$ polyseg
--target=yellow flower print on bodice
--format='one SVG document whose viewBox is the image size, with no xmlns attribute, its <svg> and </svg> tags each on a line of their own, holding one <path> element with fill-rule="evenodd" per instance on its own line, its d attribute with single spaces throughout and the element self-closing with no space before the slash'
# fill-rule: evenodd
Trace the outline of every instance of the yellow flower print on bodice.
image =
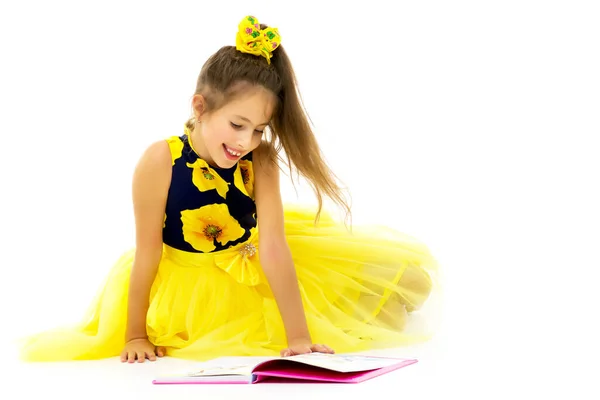
<svg viewBox="0 0 600 400">
<path fill-rule="evenodd" d="M 218 173 L 211 168 L 206 161 L 198 158 L 195 163 L 191 164 L 188 163 L 188 167 L 193 168 L 192 177 L 192 181 L 197 188 L 201 191 L 215 189 L 224 199 L 228 190 L 229 190 L 228 183 L 220 177 Z"/>
<path fill-rule="evenodd" d="M 234 175 L 234 181 L 237 188 L 251 198 L 254 199 L 254 177 L 252 161 L 246 160 L 240 160 L 237 167 L 236 171 Z"/>
<path fill-rule="evenodd" d="M 175 164 L 175 160 L 179 159 L 181 157 L 184 146 L 184 143 L 177 137 L 172 137 L 167 139 L 167 142 L 169 146 L 171 152 L 172 164 L 173 166 Z"/>
<path fill-rule="evenodd" d="M 167 139 L 172 154 L 172 174 L 163 223 L 163 243 L 177 249 L 192 252 L 214 252 L 246 242 L 257 228 L 256 211 L 254 200 L 254 176 L 252 158 L 252 153 L 246 154 L 233 168 L 223 169 L 210 165 L 195 152 L 189 141 L 188 131 L 181 136 L 171 137 Z"/>
<path fill-rule="evenodd" d="M 240 238 L 245 232 L 238 222 L 230 215 L 226 204 L 214 204 L 207 205 L 195 210 L 185 210 L 181 212 L 181 218 L 183 222 L 183 233 L 185 240 L 193 246 L 197 250 L 204 252 L 210 252 L 216 248 L 215 241 L 223 245 Z"/>
</svg>

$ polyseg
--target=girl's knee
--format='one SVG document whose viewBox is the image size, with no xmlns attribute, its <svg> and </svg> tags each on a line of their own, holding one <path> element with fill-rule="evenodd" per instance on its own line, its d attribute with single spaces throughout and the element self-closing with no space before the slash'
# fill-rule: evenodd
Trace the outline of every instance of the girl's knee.
<svg viewBox="0 0 600 400">
<path fill-rule="evenodd" d="M 409 312 L 420 308 L 429 297 L 433 287 L 433 282 L 428 272 L 424 269 L 418 266 L 409 265 L 405 270 L 398 284 L 401 289 L 402 293 L 405 293 L 406 307 Z"/>
</svg>

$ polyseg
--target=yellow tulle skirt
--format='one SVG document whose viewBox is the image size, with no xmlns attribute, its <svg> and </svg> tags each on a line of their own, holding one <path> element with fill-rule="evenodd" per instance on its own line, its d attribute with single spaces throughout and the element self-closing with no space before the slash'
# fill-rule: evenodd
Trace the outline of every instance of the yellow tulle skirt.
<svg viewBox="0 0 600 400">
<path fill-rule="evenodd" d="M 413 238 L 384 227 L 353 227 L 350 233 L 346 226 L 324 214 L 315 227 L 313 210 L 288 206 L 285 211 L 287 239 L 293 256 L 306 315 L 313 342 L 327 344 L 339 353 L 399 346 L 427 340 L 432 332 L 420 332 L 409 329 L 410 315 L 425 303 L 435 285 L 437 264 L 426 246 Z M 157 346 L 166 346 L 168 356 L 200 360 L 230 355 L 275 356 L 286 346 L 286 336 L 277 305 L 260 265 L 258 246 L 258 231 L 247 243 L 219 252 L 204 254 L 188 253 L 166 246 L 151 290 L 147 321 L 147 333 L 150 341 Z M 123 351 L 127 318 L 128 287 L 135 249 L 124 254 L 115 264 L 85 317 L 78 325 L 38 333 L 25 339 L 21 348 L 21 359 L 28 361 L 90 360 L 118 356 Z"/>
</svg>

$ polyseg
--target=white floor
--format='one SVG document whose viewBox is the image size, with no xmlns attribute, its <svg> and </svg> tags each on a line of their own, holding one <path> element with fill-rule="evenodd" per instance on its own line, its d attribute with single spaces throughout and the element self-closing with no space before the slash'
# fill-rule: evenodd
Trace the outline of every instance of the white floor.
<svg viewBox="0 0 600 400">
<path fill-rule="evenodd" d="M 141 364 L 123 364 L 118 359 L 84 362 L 41 364 L 25 364 L 5 359 L 4 382 L 0 391 L 0 398 L 9 399 L 33 398 L 44 399 L 131 399 L 135 398 L 152 399 L 216 399 L 237 397 L 245 400 L 290 399 L 361 398 L 388 395 L 398 399 L 440 399 L 450 396 L 462 399 L 501 399 L 542 398 L 548 395 L 558 395 L 562 398 L 577 399 L 599 399 L 600 392 L 594 382 L 598 374 L 597 362 L 585 365 L 568 354 L 555 354 L 554 359 L 524 357 L 485 357 L 476 349 L 464 347 L 461 355 L 457 354 L 451 357 L 442 344 L 434 341 L 424 346 L 371 353 L 382 355 L 419 358 L 418 363 L 360 384 L 275 384 L 241 385 L 152 385 L 152 379 L 157 376 L 187 370 L 197 363 L 189 361 L 167 358 Z"/>
<path fill-rule="evenodd" d="M 100 399 L 115 398 L 131 398 L 158 399 L 171 398 L 184 399 L 231 398 L 231 396 L 241 396 L 245 399 L 308 398 L 324 398 L 332 396 L 344 396 L 345 398 L 366 397 L 375 393 L 395 393 L 409 399 L 424 399 L 435 398 L 447 388 L 440 385 L 444 370 L 441 366 L 441 358 L 436 349 L 434 342 L 426 346 L 394 350 L 386 352 L 371 352 L 375 354 L 418 358 L 420 362 L 394 372 L 357 385 L 333 384 L 270 384 L 248 385 L 152 385 L 152 379 L 157 376 L 185 370 L 197 363 L 191 361 L 167 358 L 141 364 L 124 364 L 113 358 L 99 361 L 43 364 L 27 364 L 16 362 L 9 362 L 8 380 L 5 378 L 7 393 L 18 393 L 18 398 L 30 398 L 34 395 L 38 398 L 96 398 Z"/>
<path fill-rule="evenodd" d="M 447 348 L 442 330 L 441 308 L 442 298 L 436 293 L 419 313 L 411 315 L 409 329 L 420 330 L 429 328 L 438 330 L 440 336 L 424 344 L 402 348 L 367 352 L 369 354 L 393 357 L 417 358 L 419 362 L 386 375 L 358 384 L 271 384 L 249 385 L 152 385 L 154 377 L 190 370 L 197 366 L 198 362 L 167 357 L 151 362 L 129 364 L 123 363 L 117 358 L 94 361 L 50 363 L 24 363 L 17 359 L 16 347 L 9 348 L 8 361 L 9 370 L 7 382 L 24 398 L 30 395 L 67 398 L 81 398 L 84 393 L 86 398 L 125 398 L 142 395 L 145 399 L 162 398 L 169 396 L 180 398 L 219 398 L 223 396 L 238 395 L 246 399 L 295 398 L 323 398 L 335 395 L 364 397 L 375 392 L 399 391 L 411 399 L 434 398 L 445 388 L 440 385 Z"/>
<path fill-rule="evenodd" d="M 461 319 L 460 314 L 448 311 L 444 314 L 445 322 L 434 339 L 422 345 L 367 353 L 376 355 L 418 358 L 419 362 L 383 376 L 358 384 L 307 384 L 209 385 L 152 385 L 154 377 L 188 370 L 198 364 L 194 361 L 166 358 L 140 364 L 121 363 L 118 358 L 95 361 L 56 363 L 23 363 L 17 360 L 15 349 L 10 346 L 4 354 L 4 382 L 0 389 L 0 398 L 13 399 L 17 398 L 102 399 L 216 399 L 237 397 L 245 400 L 288 399 L 362 398 L 387 395 L 400 399 L 437 399 L 460 396 L 460 399 L 531 399 L 549 395 L 557 395 L 571 399 L 599 399 L 600 392 L 594 383 L 600 370 L 594 354 L 593 342 L 582 336 L 568 346 L 563 346 L 559 340 L 565 340 L 566 329 L 549 332 L 545 337 L 540 335 L 540 320 L 531 325 L 530 333 L 517 331 L 519 335 L 492 324 L 494 318 L 464 314 L 467 319 Z M 514 311 L 512 317 L 523 325 L 522 318 L 527 314 Z M 4 398 L 3 393 L 11 394 Z"/>
</svg>

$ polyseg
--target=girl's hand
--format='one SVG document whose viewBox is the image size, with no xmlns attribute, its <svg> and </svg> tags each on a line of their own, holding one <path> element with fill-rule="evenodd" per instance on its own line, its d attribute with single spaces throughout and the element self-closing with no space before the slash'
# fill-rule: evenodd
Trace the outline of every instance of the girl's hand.
<svg viewBox="0 0 600 400">
<path fill-rule="evenodd" d="M 163 357 L 166 353 L 165 347 L 156 347 L 147 339 L 141 338 L 139 339 L 134 339 L 127 342 L 123 351 L 121 354 L 121 362 L 126 362 L 133 363 L 137 360 L 139 363 L 143 363 L 147 357 L 151 361 L 156 361 L 156 356 Z"/>
<path fill-rule="evenodd" d="M 281 351 L 281 356 L 285 357 L 316 352 L 333 354 L 334 352 L 330 347 L 325 345 L 319 344 L 314 344 L 309 341 L 305 341 L 303 342 L 293 342 L 288 344 L 289 347 Z"/>
</svg>

